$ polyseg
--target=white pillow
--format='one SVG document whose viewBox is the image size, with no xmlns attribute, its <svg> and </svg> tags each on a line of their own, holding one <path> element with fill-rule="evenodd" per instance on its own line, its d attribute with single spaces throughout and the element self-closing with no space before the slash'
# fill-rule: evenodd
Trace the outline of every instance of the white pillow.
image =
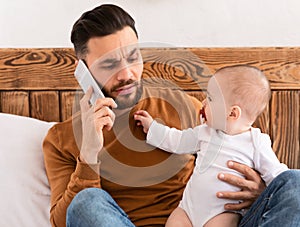
<svg viewBox="0 0 300 227">
<path fill-rule="evenodd" d="M 51 226 L 49 221 L 50 199 L 50 190 L 44 167 L 42 147 L 43 140 L 48 130 L 54 123 L 51 123 L 27 117 L 23 117 L 15 115 L 0 113 L 0 194 L 1 198 L 0 209 L 1 218 L 0 219 L 0 226 L 19 227 L 44 227 Z"/>
</svg>

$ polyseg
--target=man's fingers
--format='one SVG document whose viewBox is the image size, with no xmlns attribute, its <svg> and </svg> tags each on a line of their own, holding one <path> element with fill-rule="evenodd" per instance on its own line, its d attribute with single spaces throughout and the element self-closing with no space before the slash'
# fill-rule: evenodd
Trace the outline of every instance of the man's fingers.
<svg viewBox="0 0 300 227">
<path fill-rule="evenodd" d="M 250 192 L 246 191 L 237 191 L 235 192 L 218 192 L 217 195 L 218 198 L 228 199 L 235 200 L 244 200 L 242 201 L 249 200 L 253 200 L 253 198 L 257 198 L 253 196 Z"/>
<path fill-rule="evenodd" d="M 245 179 L 246 180 L 240 179 L 241 180 L 237 180 L 233 178 L 233 181 L 236 181 L 237 185 L 236 183 L 237 186 L 241 185 L 241 188 L 245 188 L 251 191 L 256 192 L 257 192 L 256 195 L 258 195 L 264 190 L 266 186 L 259 173 L 250 167 L 246 165 L 236 162 L 232 161 L 228 161 L 228 167 L 235 170 L 244 175 Z"/>
<path fill-rule="evenodd" d="M 224 206 L 225 209 L 230 210 L 239 210 L 247 208 L 249 208 L 253 203 L 256 199 L 257 197 L 255 196 L 251 193 L 247 191 L 239 191 L 237 192 L 218 192 L 217 195 L 218 198 L 234 200 L 236 200 L 236 202 L 230 203 L 226 203 Z"/>
<path fill-rule="evenodd" d="M 99 98 L 101 99 L 97 99 L 95 105 L 93 106 L 94 110 L 94 112 L 98 112 L 97 111 L 105 106 L 107 106 L 111 108 L 117 108 L 117 105 L 115 101 L 111 98 Z M 89 101 L 91 98 L 93 92 L 93 88 L 90 86 L 85 94 L 80 101 L 80 105 L 82 113 L 83 112 L 87 112 L 90 108 L 91 106 Z"/>
<path fill-rule="evenodd" d="M 241 189 L 240 191 L 224 192 L 218 192 L 216 197 L 226 199 L 235 200 L 240 203 L 229 203 L 225 205 L 226 209 L 230 209 L 237 210 L 243 208 L 248 208 L 258 197 L 265 188 L 265 184 L 258 173 L 250 167 L 236 162 L 230 161 L 228 163 L 228 167 L 235 170 L 244 176 L 244 177 L 232 174 L 227 173 L 222 173 L 218 174 L 218 178 L 223 181 L 229 184 L 237 187 Z"/>
<path fill-rule="evenodd" d="M 95 125 L 97 125 L 97 127 L 96 127 L 98 130 L 103 128 L 106 127 L 106 129 L 110 130 L 112 127 L 115 119 L 115 115 L 111 109 L 109 107 L 105 106 L 104 107 L 98 110 L 95 114 L 94 121 L 95 121 Z"/>
<path fill-rule="evenodd" d="M 252 182 L 246 180 L 243 178 L 239 176 L 234 175 L 232 174 L 220 173 L 219 175 L 218 173 L 218 178 L 223 181 L 229 183 L 229 184 L 237 187 L 242 189 L 249 186 L 247 185 Z"/>
<path fill-rule="evenodd" d="M 93 92 L 93 88 L 91 87 L 89 87 L 87 91 L 80 101 L 80 107 L 82 112 L 85 112 L 89 110 L 90 106 L 90 105 L 89 101 L 91 97 Z"/>
<path fill-rule="evenodd" d="M 241 210 L 247 208 L 248 208 L 252 205 L 253 201 L 242 201 L 244 202 L 236 203 L 228 203 L 224 205 L 224 208 L 227 210 Z"/>
<path fill-rule="evenodd" d="M 97 99 L 95 104 L 94 107 L 94 112 L 96 112 L 100 109 L 101 109 L 106 106 L 110 108 L 117 108 L 117 104 L 115 102 L 112 98 L 100 98 L 102 99 Z"/>
<path fill-rule="evenodd" d="M 107 116 L 106 117 L 102 117 L 95 123 L 96 131 L 98 132 L 102 130 L 104 128 L 108 130 L 111 130 L 112 126 L 113 128 L 114 121 L 111 117 Z"/>
<path fill-rule="evenodd" d="M 240 173 L 242 173 L 245 177 L 247 179 L 255 181 L 260 181 L 261 177 L 260 176 L 255 170 L 248 166 L 237 162 L 232 161 L 228 161 L 228 167 L 235 170 Z"/>
</svg>

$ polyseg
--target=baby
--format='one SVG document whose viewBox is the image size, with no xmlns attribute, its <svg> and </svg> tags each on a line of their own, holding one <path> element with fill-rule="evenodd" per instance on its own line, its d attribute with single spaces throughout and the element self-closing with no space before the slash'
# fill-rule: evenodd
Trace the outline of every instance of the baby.
<svg viewBox="0 0 300 227">
<path fill-rule="evenodd" d="M 260 129 L 251 126 L 269 102 L 271 93 L 268 80 L 260 70 L 252 66 L 236 65 L 219 69 L 209 80 L 207 88 L 207 96 L 203 103 L 205 123 L 194 128 L 190 128 L 182 131 L 159 124 L 146 111 L 140 110 L 135 113 L 134 117 L 147 135 L 147 143 L 173 153 L 180 154 L 197 153 L 196 164 L 192 175 L 186 187 L 179 205 L 172 213 L 167 221 L 166 226 L 192 226 L 196 227 L 223 226 L 238 226 L 242 212 L 229 211 L 224 209 L 224 204 L 237 202 L 217 198 L 216 193 L 220 191 L 236 191 L 241 189 L 217 180 L 217 174 L 225 171 L 238 175 L 240 174 L 228 168 L 226 164 L 229 159 L 248 165 L 258 171 L 267 185 L 278 175 L 289 168 L 285 165 L 279 162 L 271 147 L 271 140 L 267 134 L 261 133 Z"/>
</svg>

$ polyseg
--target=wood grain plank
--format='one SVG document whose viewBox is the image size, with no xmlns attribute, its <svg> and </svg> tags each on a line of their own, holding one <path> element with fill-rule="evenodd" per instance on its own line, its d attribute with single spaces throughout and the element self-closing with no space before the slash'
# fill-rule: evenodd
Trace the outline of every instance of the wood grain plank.
<svg viewBox="0 0 300 227">
<path fill-rule="evenodd" d="M 24 116 L 30 116 L 29 109 L 29 96 L 28 92 L 21 91 L 17 91 L 5 92 L 5 91 L 0 93 L 1 112 L 6 113 L 14 114 Z"/>
<path fill-rule="evenodd" d="M 188 49 L 143 49 L 142 52 L 144 63 L 144 69 L 143 76 L 144 80 L 148 79 L 150 84 L 152 83 L 162 87 L 171 87 L 178 88 L 186 90 L 201 90 L 206 88 L 206 84 L 212 73 L 208 69 L 203 61 L 195 54 Z"/>
<path fill-rule="evenodd" d="M 61 120 L 63 121 L 71 117 L 72 115 L 80 110 L 79 102 L 83 95 L 83 92 L 81 91 L 64 91 L 60 93 L 61 101 L 60 107 L 61 113 Z"/>
<path fill-rule="evenodd" d="M 78 86 L 77 81 L 73 78 L 73 74 L 75 67 L 75 57 L 72 49 L 67 49 L 61 48 L 55 49 L 51 48 L 39 49 L 15 49 L 0 49 L 0 89 L 12 89 L 19 90 L 17 89 L 30 90 L 44 90 L 46 89 L 50 90 L 69 89 Z"/>
<path fill-rule="evenodd" d="M 270 48 L 265 48 L 260 48 L 143 48 L 142 53 L 145 64 L 143 76 L 146 78 L 152 78 L 153 82 L 157 83 L 157 77 L 166 81 L 170 81 L 175 85 L 186 90 L 198 90 L 203 88 L 209 78 L 215 70 L 221 67 L 236 64 L 247 64 L 255 66 L 263 70 L 270 81 L 271 88 L 276 90 L 295 89 L 299 89 L 300 85 L 300 47 Z M 19 89 L 46 90 L 59 90 L 78 89 L 78 84 L 73 76 L 76 59 L 72 48 L 37 48 L 19 49 L 9 48 L 7 49 L 0 49 L 0 90 Z"/>
<path fill-rule="evenodd" d="M 285 163 L 291 168 L 300 168 L 300 141 L 299 137 L 300 133 L 300 102 L 299 98 L 300 92 L 298 91 L 277 91 L 272 93 L 271 118 L 271 132 L 273 143 L 273 148 L 276 153 L 281 161 Z"/>
<path fill-rule="evenodd" d="M 61 121 L 59 112 L 60 114 L 59 106 L 60 108 L 59 99 L 59 93 L 56 91 L 35 91 L 30 93 L 30 111 L 31 117 L 46 121 L 53 122 L 57 122 Z"/>
<path fill-rule="evenodd" d="M 266 75 L 270 82 L 272 90 L 282 90 L 299 89 L 300 85 L 300 48 L 294 48 L 289 48 L 184 48 L 146 49 L 142 51 L 145 63 L 144 78 L 153 78 L 153 83 L 157 83 L 157 78 L 162 78 L 171 81 L 175 84 L 186 90 L 197 90 L 205 88 L 209 77 L 218 69 L 225 66 L 240 64 L 246 64 L 255 66 L 261 69 Z"/>
<path fill-rule="evenodd" d="M 272 47 L 266 48 L 260 47 L 262 48 L 199 48 L 191 49 L 202 61 L 206 63 L 207 67 L 213 72 L 219 68 L 225 66 L 237 64 L 246 64 L 255 66 L 261 69 L 266 75 L 270 82 L 271 88 L 276 90 L 299 89 L 300 85 L 300 47 L 286 47 L 288 48 Z"/>
</svg>

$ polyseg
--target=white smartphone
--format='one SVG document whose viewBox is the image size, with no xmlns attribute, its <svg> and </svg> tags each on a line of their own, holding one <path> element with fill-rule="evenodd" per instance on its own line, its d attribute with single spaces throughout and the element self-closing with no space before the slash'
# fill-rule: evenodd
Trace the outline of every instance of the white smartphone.
<svg viewBox="0 0 300 227">
<path fill-rule="evenodd" d="M 85 94 L 90 86 L 93 88 L 93 93 L 91 97 L 90 102 L 93 106 L 98 98 L 103 98 L 105 97 L 96 81 L 85 64 L 82 60 L 79 60 L 77 67 L 76 67 L 74 75 L 78 82 L 81 88 L 82 88 Z"/>
</svg>

